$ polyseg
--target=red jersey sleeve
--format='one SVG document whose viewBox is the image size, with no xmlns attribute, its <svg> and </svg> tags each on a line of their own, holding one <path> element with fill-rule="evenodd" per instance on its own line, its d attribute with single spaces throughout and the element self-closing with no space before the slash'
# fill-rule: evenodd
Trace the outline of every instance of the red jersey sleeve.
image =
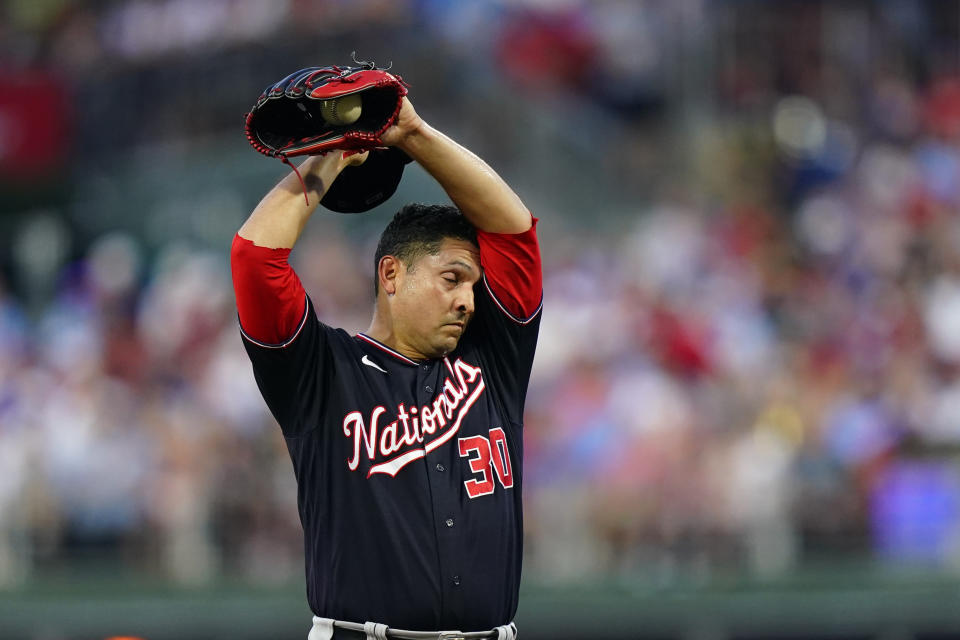
<svg viewBox="0 0 960 640">
<path fill-rule="evenodd" d="M 517 234 L 506 234 L 477 231 L 481 264 L 484 270 L 485 284 L 501 308 L 518 321 L 527 320 L 536 314 L 542 300 L 542 270 L 539 246 L 536 233 L 537 218 L 533 218 L 531 229 Z"/>
<path fill-rule="evenodd" d="M 284 345 L 295 337 L 305 318 L 307 309 L 306 294 L 298 277 L 288 262 L 291 249 L 272 249 L 259 246 L 237 234 L 234 238 L 231 249 L 231 269 L 241 330 L 250 339 L 263 345 L 277 346 Z"/>
</svg>

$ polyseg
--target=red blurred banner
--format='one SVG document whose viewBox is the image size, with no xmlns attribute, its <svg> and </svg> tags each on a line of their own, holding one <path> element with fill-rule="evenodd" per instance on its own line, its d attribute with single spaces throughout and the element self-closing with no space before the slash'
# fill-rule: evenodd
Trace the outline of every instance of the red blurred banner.
<svg viewBox="0 0 960 640">
<path fill-rule="evenodd" d="M 53 74 L 45 70 L 0 71 L 0 179 L 25 180 L 42 177 L 62 165 L 66 158 L 70 145 L 70 104 L 68 92 Z"/>
</svg>

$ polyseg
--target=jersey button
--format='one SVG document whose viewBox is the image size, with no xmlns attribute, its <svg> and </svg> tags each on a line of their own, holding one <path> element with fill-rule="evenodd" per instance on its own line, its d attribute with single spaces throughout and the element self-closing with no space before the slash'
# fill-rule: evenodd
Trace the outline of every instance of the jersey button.
<svg viewBox="0 0 960 640">
<path fill-rule="evenodd" d="M 455 575 L 452 577 L 452 581 L 455 586 L 459 586 L 460 584 L 460 577 L 459 575 Z"/>
<path fill-rule="evenodd" d="M 445 471 L 445 466 L 440 463 L 439 462 L 436 466 L 436 470 L 439 472 L 441 472 Z"/>
<path fill-rule="evenodd" d="M 448 518 L 445 522 L 446 526 L 449 527 L 453 527 L 454 525 L 454 521 L 452 518 Z"/>
</svg>

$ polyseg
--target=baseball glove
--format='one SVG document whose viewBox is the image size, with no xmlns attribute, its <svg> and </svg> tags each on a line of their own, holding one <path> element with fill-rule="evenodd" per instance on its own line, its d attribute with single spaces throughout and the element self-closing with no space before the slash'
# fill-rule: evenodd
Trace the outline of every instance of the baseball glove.
<svg viewBox="0 0 960 640">
<path fill-rule="evenodd" d="M 396 120 L 408 89 L 401 78 L 376 67 L 374 63 L 354 60 L 356 66 L 311 67 L 297 71 L 265 89 L 246 116 L 244 133 L 253 148 L 268 156 L 278 158 L 288 164 L 291 157 L 323 154 L 332 150 L 372 151 L 365 163 L 344 170 L 351 178 L 335 181 L 321 203 L 333 210 L 350 213 L 368 210 L 385 200 L 395 191 L 405 164 L 410 161 L 401 151 L 382 149 L 380 137 Z M 354 106 L 352 117 L 339 117 L 336 110 L 337 101 L 348 96 Z"/>
</svg>

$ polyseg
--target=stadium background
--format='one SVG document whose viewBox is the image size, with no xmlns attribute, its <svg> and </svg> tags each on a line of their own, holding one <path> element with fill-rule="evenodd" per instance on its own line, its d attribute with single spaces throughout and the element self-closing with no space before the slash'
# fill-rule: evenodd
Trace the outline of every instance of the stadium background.
<svg viewBox="0 0 960 640">
<path fill-rule="evenodd" d="M 242 116 L 263 87 L 295 68 L 362 58 L 395 65 L 422 115 L 491 162 L 542 220 L 546 299 L 541 340 L 527 407 L 525 485 L 527 545 L 519 622 L 523 638 L 770 638 L 928 639 L 960 637 L 960 46 L 960 6 L 956 1 L 454 0 L 7 0 L 0 5 L 0 637 L 27 640 L 303 637 L 308 626 L 293 478 L 283 443 L 255 387 L 236 327 L 228 267 L 229 240 L 249 211 L 286 168 L 251 151 L 241 134 Z M 369 215 L 316 214 L 293 258 L 326 320 L 356 331 L 367 327 L 374 239 L 399 202 L 445 198 L 422 172 L 411 166 L 396 197 Z"/>
</svg>

